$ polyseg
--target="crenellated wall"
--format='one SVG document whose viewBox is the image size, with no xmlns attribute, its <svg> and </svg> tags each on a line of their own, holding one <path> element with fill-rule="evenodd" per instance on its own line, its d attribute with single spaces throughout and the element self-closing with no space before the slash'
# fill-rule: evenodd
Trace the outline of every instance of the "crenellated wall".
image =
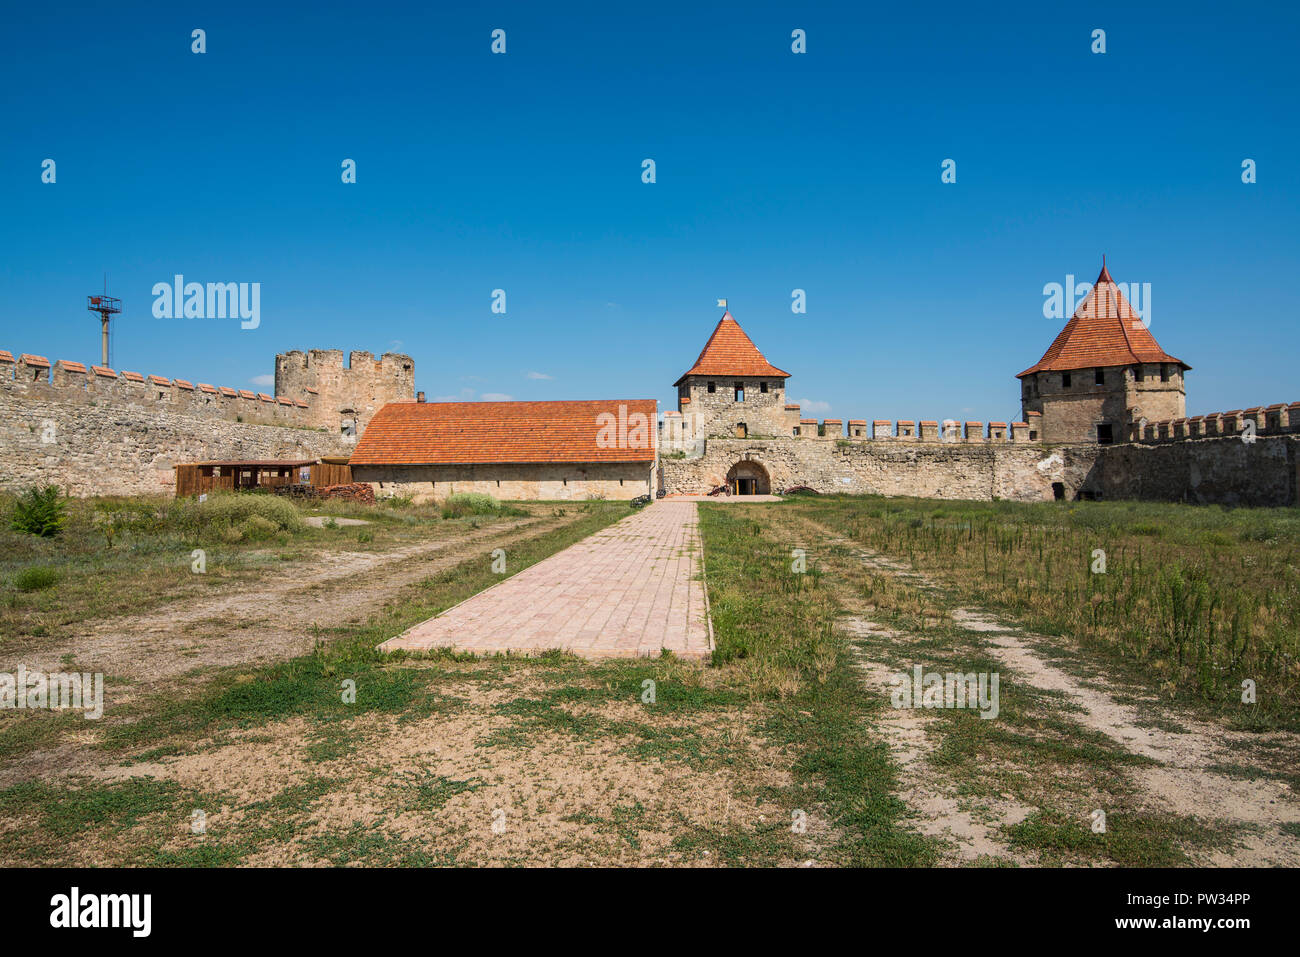
<svg viewBox="0 0 1300 957">
<path fill-rule="evenodd" d="M 1292 402 L 1197 416 L 1150 421 L 1144 420 L 1130 426 L 1128 438 L 1131 442 L 1150 443 L 1221 437 L 1251 438 L 1257 436 L 1290 435 L 1300 433 L 1300 402 Z"/>
<path fill-rule="evenodd" d="M 978 421 L 934 420 L 899 420 L 895 423 L 888 420 L 848 420 L 847 431 L 843 420 L 836 418 L 822 420 L 799 418 L 799 405 L 785 405 L 783 412 L 788 418 L 789 425 L 780 436 L 748 434 L 750 438 L 786 438 L 800 440 L 837 440 L 851 442 L 933 443 L 956 444 L 1012 444 L 1037 443 L 1036 423 L 994 421 L 986 423 Z M 702 436 L 691 420 L 691 412 L 670 412 L 665 412 L 660 427 L 660 448 L 664 453 L 680 452 L 697 455 L 705 440 L 738 436 Z"/>
<path fill-rule="evenodd" d="M 292 397 L 94 366 L 68 360 L 49 361 L 46 357 L 0 351 L 0 486 L 15 491 L 39 484 L 56 484 L 72 495 L 157 493 L 171 490 L 175 463 L 220 459 L 304 459 L 348 454 L 355 439 L 326 424 L 333 412 L 316 393 Z M 401 392 L 412 371 L 387 357 L 371 361 L 367 384 L 379 386 L 381 375 L 390 375 L 398 383 L 391 389 Z"/>
<path fill-rule="evenodd" d="M 50 361 L 44 357 L 24 353 L 15 359 L 8 351 L 0 351 L 0 387 L 14 397 L 60 395 L 68 402 L 103 403 L 142 408 L 155 407 L 213 419 L 303 427 L 312 426 L 313 413 L 309 403 L 252 391 L 128 371 L 119 372 L 102 366 L 89 366 L 69 360 Z"/>
</svg>

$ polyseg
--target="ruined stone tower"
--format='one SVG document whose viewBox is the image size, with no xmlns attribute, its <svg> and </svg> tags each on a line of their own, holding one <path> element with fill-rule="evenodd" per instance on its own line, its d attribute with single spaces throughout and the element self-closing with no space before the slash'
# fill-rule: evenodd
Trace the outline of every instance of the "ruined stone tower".
<svg viewBox="0 0 1300 957">
<path fill-rule="evenodd" d="M 1191 366 L 1163 351 L 1103 265 L 1102 270 L 1087 296 L 1038 363 L 1016 376 L 1021 380 L 1023 418 L 1030 423 L 1030 440 L 1049 442 L 1096 442 L 1102 444 L 1126 441 L 1131 425 L 1145 419 L 1150 421 L 1181 418 L 1185 415 L 1184 374 Z"/>
<path fill-rule="evenodd" d="M 313 411 L 311 423 L 340 433 L 346 441 L 356 439 L 377 410 L 389 402 L 414 399 L 414 360 L 405 354 L 387 353 L 377 360 L 370 352 L 352 351 L 345 368 L 342 350 L 311 350 L 306 353 L 296 350 L 276 356 L 275 377 L 275 395 L 308 402 Z"/>
</svg>

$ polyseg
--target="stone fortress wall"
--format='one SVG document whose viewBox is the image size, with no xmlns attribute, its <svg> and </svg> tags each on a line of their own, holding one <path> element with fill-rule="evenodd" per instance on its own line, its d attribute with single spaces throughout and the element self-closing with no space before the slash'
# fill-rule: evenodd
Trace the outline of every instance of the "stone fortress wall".
<svg viewBox="0 0 1300 957">
<path fill-rule="evenodd" d="M 175 463 L 211 460 L 309 459 L 348 454 L 356 438 L 339 427 L 340 408 L 365 410 L 377 400 L 412 401 L 413 375 L 411 358 L 390 354 L 377 361 L 367 353 L 351 353 L 357 377 L 337 376 L 324 389 L 291 397 L 95 366 L 0 350 L 0 486 L 15 492 L 34 485 L 55 484 L 69 494 L 147 494 L 173 491 Z M 358 435 L 370 415 L 361 414 Z"/>
</svg>

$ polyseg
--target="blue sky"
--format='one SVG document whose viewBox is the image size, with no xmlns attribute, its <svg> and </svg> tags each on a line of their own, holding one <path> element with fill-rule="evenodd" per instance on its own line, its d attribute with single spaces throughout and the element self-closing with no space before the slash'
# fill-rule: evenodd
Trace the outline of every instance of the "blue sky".
<svg viewBox="0 0 1300 957">
<path fill-rule="evenodd" d="M 448 11 L 438 6 L 222 4 L 10 5 L 0 43 L 5 119 L 0 128 L 0 348 L 97 362 L 99 325 L 84 303 L 103 283 L 125 303 L 112 343 L 115 367 L 243 387 L 272 372 L 275 352 L 313 347 L 407 352 L 416 359 L 417 387 L 433 396 L 548 398 L 652 397 L 673 408 L 672 383 L 693 361 L 720 314 L 720 296 L 769 359 L 793 374 L 789 393 L 819 417 L 1008 419 L 1019 415 L 1016 373 L 1036 362 L 1063 323 L 1043 318 L 1044 283 L 1095 279 L 1104 252 L 1116 281 L 1152 284 L 1151 330 L 1164 348 L 1190 363 L 1188 413 L 1298 400 L 1296 285 L 1300 215 L 1296 4 L 929 4 L 888 11 L 861 4 L 492 4 Z M 180 272 L 191 282 L 261 282 L 261 325 L 252 331 L 229 319 L 155 319 L 151 288 Z M 506 30 L 506 55 L 490 53 L 492 29 Z M 790 312 L 794 288 L 807 290 L 807 314 Z M 807 31 L 807 54 L 790 52 L 793 29 Z M 957 183 L 940 183 L 941 162 L 957 161 Z M 1240 182 L 1244 158 L 1256 160 L 1258 183 Z M 192 29 L 206 30 L 207 53 L 191 53 Z M 357 183 L 340 182 L 343 159 L 357 161 Z M 43 159 L 56 160 L 56 183 L 41 183 Z M 496 288 L 507 291 L 506 315 L 490 311 Z M 1090 52 L 1095 28 L 1106 30 L 1106 54 Z M 657 183 L 641 182 L 644 158 L 656 161 Z"/>
</svg>

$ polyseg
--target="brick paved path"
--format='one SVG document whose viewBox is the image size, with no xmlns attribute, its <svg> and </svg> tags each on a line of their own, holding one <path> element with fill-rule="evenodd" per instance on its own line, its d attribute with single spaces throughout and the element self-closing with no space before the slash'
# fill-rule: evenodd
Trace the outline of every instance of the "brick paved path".
<svg viewBox="0 0 1300 957">
<path fill-rule="evenodd" d="M 559 648 L 589 658 L 658 655 L 664 647 L 683 657 L 702 658 L 710 654 L 712 644 L 702 580 L 697 506 L 693 503 L 660 501 L 540 562 L 381 645 L 383 650 L 447 647 L 479 653 L 505 652 L 534 653 Z"/>
</svg>

